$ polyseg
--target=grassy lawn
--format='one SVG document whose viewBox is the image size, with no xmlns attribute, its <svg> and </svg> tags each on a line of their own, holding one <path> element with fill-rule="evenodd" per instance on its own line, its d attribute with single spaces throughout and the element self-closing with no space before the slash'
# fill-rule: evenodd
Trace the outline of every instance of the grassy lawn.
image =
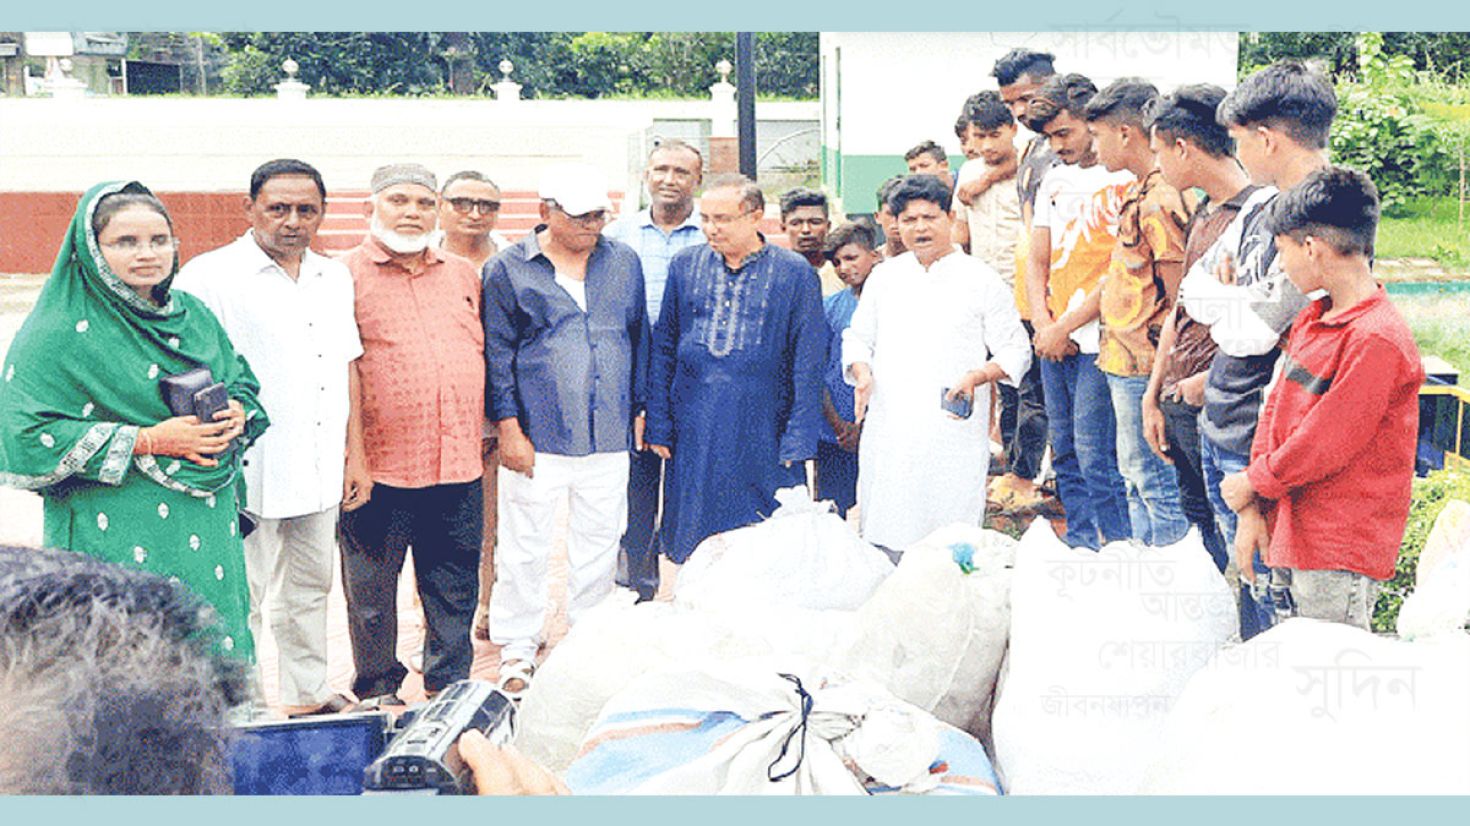
<svg viewBox="0 0 1470 826">
<path fill-rule="evenodd" d="M 1380 224 L 1377 241 L 1377 255 L 1381 258 L 1433 258 L 1451 273 L 1470 273 L 1470 203 L 1466 209 L 1466 223 L 1463 229 L 1457 226 L 1458 204 L 1454 197 L 1437 198 L 1421 198 L 1410 201 L 1405 210 L 1398 216 L 1384 216 Z"/>
<path fill-rule="evenodd" d="M 1393 300 L 1404 316 L 1414 334 L 1422 355 L 1437 355 L 1461 371 L 1461 386 L 1470 386 L 1470 292 L 1456 295 L 1436 297 L 1394 295 Z"/>
</svg>

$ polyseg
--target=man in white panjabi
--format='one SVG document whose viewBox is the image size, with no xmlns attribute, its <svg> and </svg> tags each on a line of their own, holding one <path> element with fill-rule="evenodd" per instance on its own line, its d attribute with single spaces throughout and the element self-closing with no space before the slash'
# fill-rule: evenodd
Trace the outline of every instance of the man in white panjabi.
<svg viewBox="0 0 1470 826">
<path fill-rule="evenodd" d="M 855 389 L 856 417 L 865 423 L 859 458 L 858 498 L 864 539 L 898 552 L 938 528 L 956 522 L 978 525 L 984 516 L 991 383 L 1002 380 L 1013 386 L 1029 367 L 1032 352 L 1010 291 L 992 267 L 959 251 L 951 242 L 950 190 L 934 176 L 908 176 L 889 195 L 887 203 L 896 220 L 907 252 L 874 269 L 842 340 L 844 374 Z M 962 419 L 943 409 L 941 401 L 956 402 L 971 398 L 971 414 Z"/>
</svg>

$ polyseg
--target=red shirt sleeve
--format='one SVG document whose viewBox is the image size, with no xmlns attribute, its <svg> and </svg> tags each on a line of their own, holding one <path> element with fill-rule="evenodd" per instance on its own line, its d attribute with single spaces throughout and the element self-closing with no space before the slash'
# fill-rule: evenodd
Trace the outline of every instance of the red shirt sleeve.
<svg viewBox="0 0 1470 826">
<path fill-rule="evenodd" d="M 1305 388 L 1286 386 L 1295 379 L 1283 374 L 1269 402 L 1254 442 L 1247 476 L 1260 497 L 1279 500 L 1292 490 L 1340 472 L 1375 438 L 1395 388 L 1415 372 L 1399 349 L 1381 336 L 1369 335 L 1345 351 L 1325 393 L 1298 418 L 1294 425 L 1278 426 L 1275 421 L 1287 392 L 1309 393 Z"/>
</svg>

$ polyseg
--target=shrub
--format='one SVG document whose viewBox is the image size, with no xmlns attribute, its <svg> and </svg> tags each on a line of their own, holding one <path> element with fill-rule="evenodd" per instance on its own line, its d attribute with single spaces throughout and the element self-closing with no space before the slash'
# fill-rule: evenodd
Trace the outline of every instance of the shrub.
<svg viewBox="0 0 1470 826">
<path fill-rule="evenodd" d="M 1410 57 L 1384 54 L 1383 35 L 1372 31 L 1358 36 L 1358 76 L 1338 83 L 1339 111 L 1331 136 L 1331 153 L 1335 162 L 1358 168 L 1369 175 L 1378 187 L 1384 212 L 1397 214 L 1410 198 L 1431 193 L 1431 189 L 1446 179 L 1445 168 L 1451 163 L 1435 119 L 1425 114 L 1419 95 L 1415 91 L 1416 74 Z"/>
<path fill-rule="evenodd" d="M 1419 557 L 1435 520 L 1451 499 L 1470 501 L 1470 472 L 1446 468 L 1414 482 L 1409 516 L 1393 578 L 1383 584 L 1375 607 L 1372 628 L 1375 632 L 1394 633 L 1399 611 L 1405 597 L 1412 590 Z"/>
</svg>

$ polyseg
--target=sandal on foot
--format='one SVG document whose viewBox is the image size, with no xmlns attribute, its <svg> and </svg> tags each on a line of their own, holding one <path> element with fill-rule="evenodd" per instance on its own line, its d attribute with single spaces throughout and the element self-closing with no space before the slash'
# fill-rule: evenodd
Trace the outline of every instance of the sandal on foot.
<svg viewBox="0 0 1470 826">
<path fill-rule="evenodd" d="M 497 688 L 513 701 L 519 701 L 528 689 L 536 668 L 534 662 L 530 660 L 513 659 L 501 663 L 498 677 Z M 511 683 L 519 682 L 519 687 L 511 689 Z"/>
</svg>

